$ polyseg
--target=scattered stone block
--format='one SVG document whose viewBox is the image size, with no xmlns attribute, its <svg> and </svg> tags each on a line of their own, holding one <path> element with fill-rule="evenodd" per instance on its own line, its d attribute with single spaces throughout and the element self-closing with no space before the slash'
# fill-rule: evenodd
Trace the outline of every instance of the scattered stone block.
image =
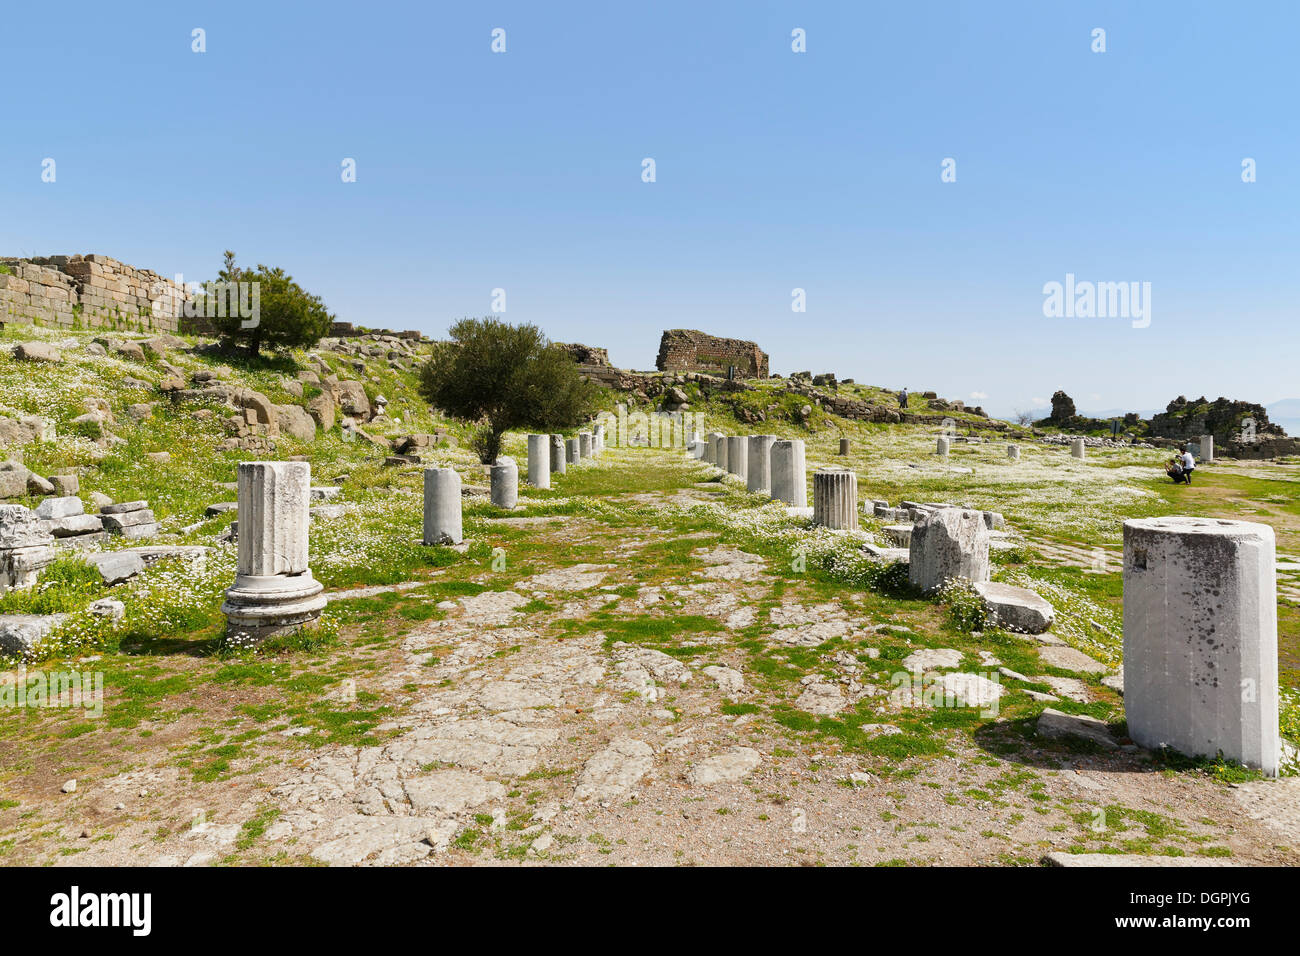
<svg viewBox="0 0 1300 956">
<path fill-rule="evenodd" d="M 79 490 L 79 479 L 77 475 L 73 474 L 69 475 L 55 475 L 47 477 L 50 483 L 54 488 L 56 495 L 64 497 L 74 496 L 78 494 Z"/>
<path fill-rule="evenodd" d="M 127 535 L 128 529 L 157 524 L 156 519 L 152 510 L 145 509 L 126 512 L 103 513 L 102 518 L 104 529 L 113 534 Z"/>
<path fill-rule="evenodd" d="M 1096 718 L 1085 715 L 1071 715 L 1046 707 L 1039 716 L 1036 726 L 1036 734 L 1049 739 L 1060 739 L 1068 737 L 1077 737 L 1094 743 L 1108 750 L 1118 749 L 1118 743 L 1112 736 L 1107 725 Z"/>
<path fill-rule="evenodd" d="M 98 570 L 105 584 L 112 586 L 122 583 L 145 570 L 146 564 L 139 555 L 129 550 L 98 553 L 87 556 L 86 561 Z"/>
<path fill-rule="evenodd" d="M 946 507 L 928 514 L 914 526 L 910 543 L 909 579 L 913 585 L 928 593 L 938 590 L 950 581 L 963 580 L 973 583 L 987 581 L 989 576 L 989 533 L 979 512 Z"/>
<path fill-rule="evenodd" d="M 57 362 L 62 361 L 62 356 L 58 349 L 48 343 L 36 341 L 18 343 L 13 349 L 13 357 L 20 361 L 43 362 Z"/>
<path fill-rule="evenodd" d="M 75 496 L 64 496 L 60 497 L 48 498 L 40 503 L 35 510 L 35 514 L 40 518 L 48 520 L 67 517 L 84 515 L 84 506 L 80 498 Z"/>
<path fill-rule="evenodd" d="M 102 516 L 82 514 L 50 519 L 46 522 L 48 530 L 57 539 L 63 539 L 92 534 L 101 533 L 104 529 Z"/>
<path fill-rule="evenodd" d="M 1039 634 L 1049 630 L 1056 614 L 1050 603 L 1031 590 L 1002 583 L 984 581 L 974 583 L 973 587 L 983 600 L 986 614 L 994 624 L 1007 630 L 1028 634 Z"/>
<path fill-rule="evenodd" d="M 67 618 L 67 614 L 40 615 L 14 614 L 12 615 L 0 615 L 0 652 L 23 657 L 29 657 L 38 644 Z"/>
<path fill-rule="evenodd" d="M 148 502 L 145 500 L 136 500 L 116 504 L 110 503 L 100 507 L 101 514 L 108 515 L 119 515 L 142 511 L 148 509 Z"/>
</svg>

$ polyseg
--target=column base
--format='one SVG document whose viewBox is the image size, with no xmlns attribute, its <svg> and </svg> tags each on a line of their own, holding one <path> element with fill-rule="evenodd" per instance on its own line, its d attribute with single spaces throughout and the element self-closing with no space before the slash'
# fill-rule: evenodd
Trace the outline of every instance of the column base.
<svg viewBox="0 0 1300 956">
<path fill-rule="evenodd" d="M 234 586 L 228 589 L 221 609 L 227 618 L 227 638 L 243 636 L 257 643 L 273 636 L 291 633 L 318 620 L 327 603 L 322 586 L 307 570 L 301 574 L 265 576 L 237 575 Z"/>
</svg>

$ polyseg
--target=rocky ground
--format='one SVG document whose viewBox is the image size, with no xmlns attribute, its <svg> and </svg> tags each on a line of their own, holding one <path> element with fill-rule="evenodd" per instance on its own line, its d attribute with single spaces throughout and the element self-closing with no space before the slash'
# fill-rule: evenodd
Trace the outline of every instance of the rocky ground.
<svg viewBox="0 0 1300 956">
<path fill-rule="evenodd" d="M 936 603 L 863 589 L 802 569 L 724 514 L 756 503 L 705 466 L 650 450 L 613 452 L 583 480 L 594 507 L 526 507 L 514 517 L 484 511 L 466 529 L 491 555 L 421 571 L 398 583 L 334 591 L 332 605 L 343 621 L 338 641 L 257 663 L 172 652 L 140 662 L 154 682 L 176 682 L 171 706 L 108 738 L 42 728 L 0 743 L 0 764 L 8 768 L 0 808 L 0 860 L 22 864 L 195 865 L 254 863 L 357 865 L 574 864 L 1036 864 L 1051 851 L 1120 853 L 1247 864 L 1300 864 L 1300 780 L 1269 782 L 1171 762 L 1126 743 L 1111 668 L 1065 643 L 960 629 Z M 1107 744 L 1038 733 L 1043 707 L 1101 720 Z M 317 720 L 278 699 L 295 693 L 315 699 Z M 134 684 L 111 688 L 105 710 L 128 703 Z M 1073 555 L 1063 545 L 1040 558 L 1047 565 Z M 39 760 L 23 747 L 45 740 Z"/>
</svg>

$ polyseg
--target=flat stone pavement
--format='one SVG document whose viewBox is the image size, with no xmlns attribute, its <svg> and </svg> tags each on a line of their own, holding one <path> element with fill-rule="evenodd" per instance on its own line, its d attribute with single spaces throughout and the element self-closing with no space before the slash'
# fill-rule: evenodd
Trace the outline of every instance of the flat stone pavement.
<svg viewBox="0 0 1300 956">
<path fill-rule="evenodd" d="M 1089 846 L 1089 821 L 1118 807 L 1170 817 L 1187 834 L 1179 848 L 1224 847 L 1234 863 L 1300 863 L 1295 803 L 1294 784 L 1262 783 L 1233 789 L 1198 776 L 1151 773 L 1134 753 L 1054 755 L 1030 747 L 1019 756 L 1002 756 L 957 730 L 944 737 L 944 752 L 892 764 L 784 726 L 777 714 L 801 715 L 814 721 L 866 703 L 877 715 L 864 731 L 884 738 L 901 732 L 894 721 L 920 702 L 863 678 L 860 654 L 869 656 L 882 628 L 846 593 L 838 598 L 786 581 L 780 602 L 771 600 L 779 574 L 765 559 L 701 534 L 687 564 L 649 584 L 637 578 L 641 552 L 666 536 L 658 527 L 609 527 L 591 518 L 564 517 L 529 527 L 554 543 L 553 562 L 501 587 L 456 599 L 445 619 L 415 625 L 365 689 L 410 698 L 381 746 L 320 748 L 227 785 L 233 794 L 223 805 L 166 764 L 135 769 L 84 789 L 104 808 L 144 787 L 213 808 L 198 825 L 158 837 L 154 821 L 125 824 L 113 841 L 91 842 L 76 857 L 49 856 L 54 864 L 208 865 L 236 852 L 241 825 L 270 804 L 279 809 L 256 852 L 333 865 L 606 864 L 1039 864 L 1045 855 Z M 711 619 L 715 626 L 678 634 L 659 644 L 613 640 L 596 626 L 608 610 L 620 620 Z M 817 658 L 806 679 L 780 684 L 750 670 L 753 658 L 744 645 L 756 633 L 765 646 Z M 985 692 L 957 670 L 962 655 L 930 650 L 916 666 L 941 674 L 963 693 Z M 608 559 L 599 563 L 566 563 L 570 548 L 603 541 Z M 1146 830 L 1126 819 L 1112 839 L 1143 840 Z M 1061 693 L 1088 693 L 1081 681 L 1058 677 Z M 825 654 L 815 649 L 835 637 L 849 643 Z M 528 609 L 540 598 L 551 610 Z"/>
</svg>

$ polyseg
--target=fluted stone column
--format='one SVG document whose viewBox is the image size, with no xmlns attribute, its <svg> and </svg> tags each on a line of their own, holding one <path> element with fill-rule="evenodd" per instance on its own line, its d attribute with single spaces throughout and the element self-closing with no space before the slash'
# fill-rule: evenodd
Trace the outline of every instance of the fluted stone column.
<svg viewBox="0 0 1300 956">
<path fill-rule="evenodd" d="M 748 469 L 748 436 L 729 436 L 727 440 L 727 468 L 728 472 L 742 479 L 747 479 Z"/>
<path fill-rule="evenodd" d="M 587 459 L 593 457 L 593 436 L 591 432 L 583 431 L 578 434 L 580 457 L 582 459 Z"/>
<path fill-rule="evenodd" d="M 803 508 L 807 506 L 805 448 L 803 440 L 778 440 L 773 443 L 771 450 L 771 498 L 785 502 L 790 507 Z"/>
<path fill-rule="evenodd" d="M 327 603 L 320 583 L 313 578 L 308 563 L 308 538 L 310 495 L 310 465 L 305 462 L 247 462 L 239 464 L 237 486 L 239 525 L 236 580 L 227 593 L 221 610 L 227 616 L 227 635 L 259 641 L 271 636 L 286 633 L 317 620 Z"/>
<path fill-rule="evenodd" d="M 512 509 L 517 506 L 518 486 L 518 473 L 517 464 L 512 457 L 500 457 L 490 468 L 490 494 L 492 505 L 505 509 Z"/>
<path fill-rule="evenodd" d="M 1076 438 L 1071 441 L 1071 455 L 1077 459 L 1085 459 L 1085 444 L 1083 438 Z"/>
<path fill-rule="evenodd" d="M 424 470 L 423 544 L 427 546 L 442 544 L 460 544 L 463 540 L 462 513 L 462 482 L 455 469 L 433 467 Z"/>
<path fill-rule="evenodd" d="M 857 485 L 856 474 L 851 470 L 840 468 L 829 468 L 816 471 L 813 476 L 814 508 L 813 523 L 836 530 L 858 530 L 857 504 Z"/>
<path fill-rule="evenodd" d="M 1270 525 L 1252 522 L 1173 516 L 1124 522 L 1124 588 L 1123 601 L 1124 701 L 1129 737 L 1145 748 L 1167 746 L 1191 756 L 1214 756 L 1220 751 L 1227 758 L 1276 776 L 1279 763 L 1277 613 L 1275 535 Z"/>
<path fill-rule="evenodd" d="M 1201 435 L 1200 444 L 1200 456 L 1203 463 L 1212 463 L 1214 460 L 1214 435 Z"/>
<path fill-rule="evenodd" d="M 1020 456 L 1020 448 L 1016 445 L 1007 445 L 1006 450 L 1007 458 L 1013 460 L 1019 460 Z"/>
<path fill-rule="evenodd" d="M 552 473 L 566 474 L 566 453 L 564 437 L 558 434 L 551 434 L 550 439 L 550 469 Z"/>
<path fill-rule="evenodd" d="M 771 448 L 776 439 L 775 435 L 752 435 L 748 440 L 747 491 L 771 494 Z"/>
<path fill-rule="evenodd" d="M 550 455 L 551 439 L 549 434 L 530 434 L 527 438 L 528 466 L 528 482 L 534 487 L 540 489 L 550 489 Z"/>
<path fill-rule="evenodd" d="M 949 455 L 950 443 L 949 439 L 946 437 L 938 437 L 936 445 L 936 454 L 945 457 Z"/>
<path fill-rule="evenodd" d="M 844 438 L 839 439 L 839 447 L 838 454 L 841 456 L 849 456 L 851 445 L 850 439 Z"/>
</svg>

